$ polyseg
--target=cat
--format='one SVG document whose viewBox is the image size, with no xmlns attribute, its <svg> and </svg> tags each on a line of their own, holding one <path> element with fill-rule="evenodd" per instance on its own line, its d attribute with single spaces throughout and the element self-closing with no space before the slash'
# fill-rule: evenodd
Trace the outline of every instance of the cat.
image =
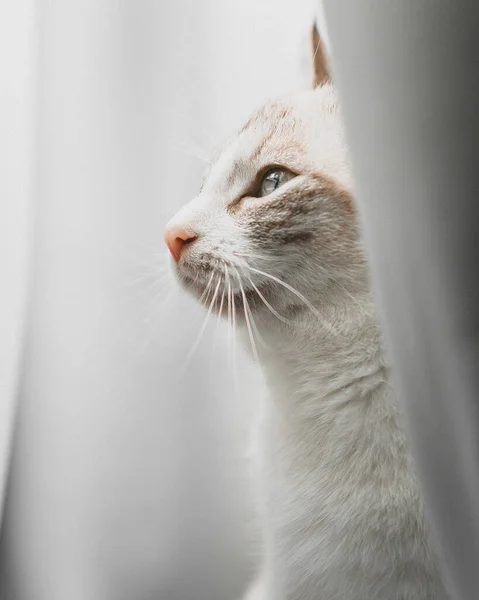
<svg viewBox="0 0 479 600">
<path fill-rule="evenodd" d="M 315 84 L 312 89 L 266 104 L 252 116 L 211 165 L 198 196 L 180 210 L 165 228 L 165 239 L 171 253 L 174 272 L 183 287 L 209 309 L 233 319 L 243 340 L 260 364 L 270 393 L 264 404 L 258 456 L 261 516 L 264 546 L 262 566 L 257 579 L 246 595 L 247 600 L 444 600 L 448 599 L 425 521 L 423 505 L 390 379 L 390 372 L 372 292 L 353 193 L 353 182 L 338 97 L 329 73 L 327 57 L 315 26 L 313 30 Z"/>
</svg>

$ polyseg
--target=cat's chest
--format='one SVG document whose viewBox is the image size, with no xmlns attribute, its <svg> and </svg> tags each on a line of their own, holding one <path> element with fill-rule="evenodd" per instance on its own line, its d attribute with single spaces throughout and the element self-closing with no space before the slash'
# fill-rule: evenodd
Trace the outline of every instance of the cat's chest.
<svg viewBox="0 0 479 600">
<path fill-rule="evenodd" d="M 384 582 L 385 588 L 401 577 L 405 567 L 395 553 L 398 548 L 410 559 L 420 552 L 418 541 L 422 533 L 422 509 L 407 459 L 404 455 L 403 438 L 396 422 L 395 413 L 384 387 L 378 386 L 369 398 L 359 397 L 346 403 L 339 403 L 299 423 L 288 422 L 272 404 L 263 429 L 263 474 L 267 485 L 269 509 L 267 526 L 274 541 L 274 563 L 290 586 L 284 599 L 320 600 L 334 598 L 345 600 L 370 600 L 378 581 Z M 385 590 L 383 598 L 389 598 Z"/>
<path fill-rule="evenodd" d="M 323 473 L 315 478 L 311 474 L 296 472 L 296 476 L 292 479 L 278 468 L 274 480 L 270 479 L 270 496 L 269 525 L 274 556 L 273 563 L 287 584 L 284 600 L 295 600 L 301 598 L 307 600 L 317 600 L 340 597 L 344 600 L 370 600 L 368 588 L 364 586 L 364 571 L 379 570 L 383 573 L 390 570 L 390 565 L 370 532 L 372 511 L 368 504 L 353 498 L 354 490 L 327 485 Z"/>
</svg>

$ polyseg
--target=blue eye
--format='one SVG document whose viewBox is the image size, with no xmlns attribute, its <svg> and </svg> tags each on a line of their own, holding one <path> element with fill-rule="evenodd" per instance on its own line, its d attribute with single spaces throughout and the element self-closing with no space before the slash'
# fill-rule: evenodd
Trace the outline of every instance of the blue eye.
<svg viewBox="0 0 479 600">
<path fill-rule="evenodd" d="M 278 168 L 273 168 L 266 172 L 263 177 L 261 181 L 259 192 L 259 197 L 267 196 L 286 183 L 291 180 L 294 176 L 291 172 Z"/>
</svg>

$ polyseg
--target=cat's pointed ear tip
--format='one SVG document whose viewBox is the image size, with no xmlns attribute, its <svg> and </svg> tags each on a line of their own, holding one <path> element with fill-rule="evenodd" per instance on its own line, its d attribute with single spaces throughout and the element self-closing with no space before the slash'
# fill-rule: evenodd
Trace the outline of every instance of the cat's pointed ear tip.
<svg viewBox="0 0 479 600">
<path fill-rule="evenodd" d="M 314 17 L 311 28 L 311 48 L 313 68 L 313 88 L 319 87 L 321 85 L 331 81 L 327 56 L 327 54 L 318 26 L 317 18 Z"/>
</svg>

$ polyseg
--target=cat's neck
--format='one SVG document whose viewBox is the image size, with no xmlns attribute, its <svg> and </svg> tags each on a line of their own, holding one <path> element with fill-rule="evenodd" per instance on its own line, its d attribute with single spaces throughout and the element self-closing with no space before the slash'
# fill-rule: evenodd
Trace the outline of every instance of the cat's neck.
<svg viewBox="0 0 479 600">
<path fill-rule="evenodd" d="M 272 315 L 263 314 L 255 322 L 263 343 L 257 343 L 258 356 L 269 387 L 274 397 L 285 406 L 292 406 L 290 399 L 294 399 L 294 411 L 299 414 L 298 407 L 302 406 L 307 410 L 323 399 L 349 401 L 355 394 L 367 392 L 385 379 L 387 370 L 382 349 L 382 336 L 373 304 L 365 297 L 356 302 L 346 301 L 340 304 L 318 307 L 318 315 L 306 310 L 296 315 L 291 325 L 280 322 Z"/>
</svg>

